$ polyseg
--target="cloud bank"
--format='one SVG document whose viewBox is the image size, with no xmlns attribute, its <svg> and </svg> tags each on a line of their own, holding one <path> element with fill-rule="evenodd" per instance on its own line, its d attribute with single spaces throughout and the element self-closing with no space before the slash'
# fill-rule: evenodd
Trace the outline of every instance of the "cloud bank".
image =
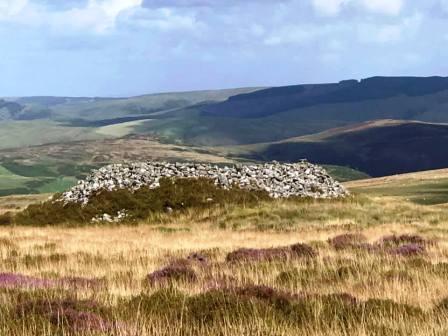
<svg viewBox="0 0 448 336">
<path fill-rule="evenodd" d="M 334 81 L 347 78 L 358 78 L 373 75 L 446 75 L 445 57 L 448 52 L 443 46 L 447 39 L 448 0 L 442 0 L 158 0 L 0 0 L 0 47 L 3 52 L 0 65 L 4 80 L 0 82 L 0 96 L 36 94 L 69 95 L 123 95 L 162 91 L 261 85 L 279 85 L 296 83 Z"/>
</svg>

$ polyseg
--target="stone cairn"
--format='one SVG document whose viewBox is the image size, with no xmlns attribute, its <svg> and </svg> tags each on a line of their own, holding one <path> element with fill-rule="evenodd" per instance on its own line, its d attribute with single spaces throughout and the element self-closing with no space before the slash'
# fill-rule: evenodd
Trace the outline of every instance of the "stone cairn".
<svg viewBox="0 0 448 336">
<path fill-rule="evenodd" d="M 276 162 L 262 164 L 236 165 L 232 167 L 221 167 L 209 164 L 153 162 L 139 162 L 109 165 L 94 171 L 84 180 L 78 182 L 76 186 L 63 194 L 60 200 L 66 203 L 73 202 L 87 204 L 90 198 L 102 189 L 110 191 L 121 189 L 137 190 L 143 187 L 154 189 L 158 187 L 160 178 L 196 178 L 203 177 L 212 179 L 217 186 L 227 189 L 233 186 L 251 190 L 265 190 L 273 198 L 303 197 L 316 198 L 335 198 L 348 196 L 348 192 L 342 185 L 329 176 L 325 169 L 320 166 L 311 164 L 304 159 L 298 163 L 288 164 L 283 164 Z"/>
</svg>

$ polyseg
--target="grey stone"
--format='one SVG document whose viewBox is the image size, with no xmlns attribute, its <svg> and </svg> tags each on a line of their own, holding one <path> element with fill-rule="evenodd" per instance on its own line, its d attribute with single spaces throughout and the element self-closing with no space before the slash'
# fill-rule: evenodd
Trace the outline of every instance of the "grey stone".
<svg viewBox="0 0 448 336">
<path fill-rule="evenodd" d="M 238 164 L 237 166 L 220 168 L 216 165 L 185 163 L 147 162 L 137 162 L 109 165 L 92 172 L 85 180 L 79 181 L 77 185 L 63 194 L 60 200 L 66 203 L 74 202 L 86 204 L 91 197 L 102 190 L 112 191 L 121 188 L 126 188 L 132 190 L 137 190 L 143 187 L 153 189 L 160 186 L 159 181 L 161 177 L 188 178 L 194 178 L 203 177 L 212 179 L 216 185 L 226 189 L 234 186 L 251 190 L 265 190 L 273 198 L 303 197 L 318 198 L 334 198 L 347 196 L 348 192 L 343 186 L 329 176 L 324 168 L 304 160 L 291 164 L 274 162 L 257 165 L 244 165 Z"/>
</svg>

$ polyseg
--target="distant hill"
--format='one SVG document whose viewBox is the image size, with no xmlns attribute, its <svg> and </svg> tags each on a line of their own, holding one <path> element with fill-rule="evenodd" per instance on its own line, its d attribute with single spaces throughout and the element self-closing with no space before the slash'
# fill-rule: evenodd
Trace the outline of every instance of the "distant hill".
<svg viewBox="0 0 448 336">
<path fill-rule="evenodd" d="M 73 120 L 96 121 L 107 119 L 143 116 L 182 108 L 204 102 L 218 102 L 226 99 L 231 96 L 255 91 L 258 88 L 241 88 L 239 89 L 213 90 L 201 91 L 184 92 L 149 94 L 140 96 L 117 98 L 93 97 L 54 97 L 50 96 L 34 97 L 21 97 L 10 100 L 9 104 L 15 104 L 25 109 L 30 113 L 44 110 L 50 113 L 39 119 L 49 119 L 59 121 L 69 121 Z"/>
<path fill-rule="evenodd" d="M 53 143 L 120 137 L 124 134 L 140 134 L 155 133 L 144 128 L 137 129 L 137 121 L 144 120 L 169 118 L 169 114 L 199 104 L 210 104 L 225 100 L 229 97 L 234 95 L 256 91 L 259 88 L 239 88 L 233 89 L 152 94 L 126 98 L 77 97 L 21 97 L 0 99 L 0 148 L 19 148 L 25 146 L 49 144 Z M 101 130 L 102 127 L 116 125 L 115 129 L 119 130 L 117 134 L 108 131 L 106 136 Z M 119 126 L 134 121 L 134 126 Z M 186 113 L 182 118 L 188 118 Z M 129 130 L 123 132 L 123 127 Z"/>
<path fill-rule="evenodd" d="M 304 158 L 320 164 L 332 164 L 351 167 L 364 172 L 372 176 L 382 176 L 448 167 L 448 155 L 445 154 L 448 147 L 448 125 L 417 122 L 397 121 L 386 120 L 366 123 L 354 126 L 327 131 L 319 134 L 290 139 L 275 143 L 256 146 L 253 157 L 264 160 L 295 161 Z"/>
<path fill-rule="evenodd" d="M 0 120 L 5 120 L 15 118 L 24 108 L 25 107 L 15 102 L 11 102 L 1 99 L 0 100 Z"/>
<path fill-rule="evenodd" d="M 375 120 L 387 119 L 402 120 L 414 120 L 435 123 L 448 123 L 448 77 L 374 77 L 359 81 L 351 80 L 333 84 L 299 85 L 264 89 L 233 96 L 225 101 L 201 104 L 182 109 L 139 129 L 144 132 L 155 132 L 169 141 L 176 141 L 198 145 L 235 145 L 277 141 L 288 138 L 312 134 L 339 127 Z"/>
<path fill-rule="evenodd" d="M 271 88 L 250 93 L 230 97 L 227 101 L 209 106 L 203 110 L 203 115 L 245 118 L 258 118 L 276 114 L 291 110 L 321 105 L 336 104 L 343 104 L 386 99 L 403 96 L 410 97 L 417 97 L 435 94 L 448 90 L 448 78 L 442 77 L 430 77 L 426 78 L 412 77 L 374 77 L 359 81 L 355 80 L 348 80 L 335 84 L 302 85 Z M 407 107 L 391 112 L 397 114 L 389 116 L 404 120 L 422 114 L 425 111 L 411 110 Z"/>
<path fill-rule="evenodd" d="M 173 144 L 189 148 L 200 148 L 238 160 L 243 159 L 293 161 L 303 158 L 322 164 L 349 167 L 361 172 L 373 176 L 380 176 L 422 170 L 448 167 L 448 160 L 444 150 L 448 142 L 448 77 L 373 77 L 361 80 L 347 80 L 336 83 L 298 85 L 269 88 L 249 88 L 154 94 L 125 98 L 79 97 L 30 97 L 4 98 L 0 100 L 0 149 L 18 149 L 30 146 L 66 143 L 70 146 L 73 141 L 95 141 L 99 143 L 136 135 L 150 136 L 165 144 Z M 77 150 L 82 151 L 79 146 L 73 145 Z"/>
</svg>

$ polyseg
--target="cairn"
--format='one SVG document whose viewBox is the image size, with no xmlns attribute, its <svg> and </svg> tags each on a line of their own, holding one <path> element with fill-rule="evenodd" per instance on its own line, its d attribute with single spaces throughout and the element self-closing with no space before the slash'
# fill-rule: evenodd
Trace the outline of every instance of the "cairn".
<svg viewBox="0 0 448 336">
<path fill-rule="evenodd" d="M 137 190 L 143 187 L 154 189 L 159 187 L 160 178 L 197 178 L 201 177 L 212 179 L 217 186 L 228 189 L 233 186 L 250 190 L 264 190 L 273 198 L 305 197 L 310 198 L 335 198 L 348 196 L 348 191 L 330 176 L 323 167 L 304 161 L 291 164 L 274 162 L 262 164 L 237 165 L 230 167 L 226 166 L 220 167 L 216 165 L 191 163 L 141 162 L 108 165 L 92 172 L 85 180 L 79 181 L 77 185 L 62 195 L 61 200 L 66 203 L 73 202 L 87 204 L 90 198 L 102 189 L 110 191 L 121 189 Z"/>
</svg>

